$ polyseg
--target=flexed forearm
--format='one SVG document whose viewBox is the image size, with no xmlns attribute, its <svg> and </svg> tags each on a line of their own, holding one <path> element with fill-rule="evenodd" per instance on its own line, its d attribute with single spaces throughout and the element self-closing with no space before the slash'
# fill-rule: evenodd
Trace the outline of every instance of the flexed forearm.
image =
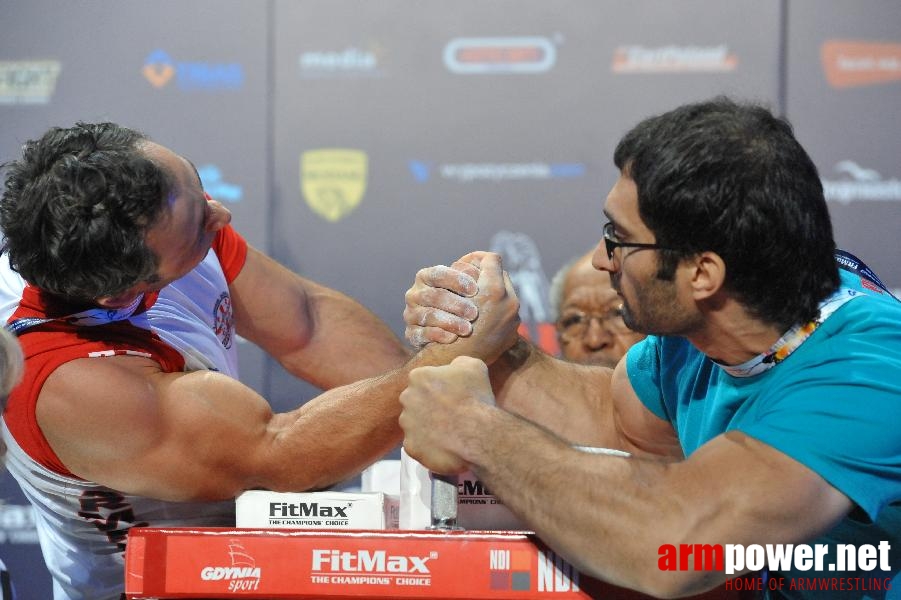
<svg viewBox="0 0 901 600">
<path fill-rule="evenodd" d="M 518 343 L 490 366 L 491 383 L 498 406 L 538 424 L 573 444 L 621 448 L 624 444 L 613 428 L 612 404 L 609 392 L 612 370 L 605 367 L 581 365 L 556 359 L 521 338 Z"/>
</svg>

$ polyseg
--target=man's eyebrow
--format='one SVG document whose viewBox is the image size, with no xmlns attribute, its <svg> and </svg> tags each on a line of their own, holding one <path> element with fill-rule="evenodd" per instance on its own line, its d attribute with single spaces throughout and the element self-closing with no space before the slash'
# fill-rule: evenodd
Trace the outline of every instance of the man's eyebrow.
<svg viewBox="0 0 901 600">
<path fill-rule="evenodd" d="M 606 209 L 604 213 L 606 217 L 611 224 L 617 238 L 621 241 L 629 239 L 632 234 L 628 227 L 624 227 L 621 223 L 619 223 L 615 217 L 606 212 Z"/>
<path fill-rule="evenodd" d="M 608 221 L 614 225 L 614 228 L 616 228 L 617 224 L 615 217 L 614 217 L 607 212 L 607 209 L 603 209 L 603 214 Z"/>
</svg>

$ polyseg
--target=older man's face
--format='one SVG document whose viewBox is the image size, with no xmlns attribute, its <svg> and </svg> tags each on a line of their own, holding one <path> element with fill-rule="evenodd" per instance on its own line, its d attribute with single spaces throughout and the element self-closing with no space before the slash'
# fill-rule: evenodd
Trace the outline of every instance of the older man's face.
<svg viewBox="0 0 901 600">
<path fill-rule="evenodd" d="M 609 274 L 592 267 L 589 255 L 580 259 L 567 275 L 563 289 L 563 294 L 557 326 L 558 335 L 563 358 L 574 362 L 614 367 L 630 346 L 645 337 L 628 329 L 623 322 L 620 311 L 622 301 L 611 286 Z"/>
</svg>

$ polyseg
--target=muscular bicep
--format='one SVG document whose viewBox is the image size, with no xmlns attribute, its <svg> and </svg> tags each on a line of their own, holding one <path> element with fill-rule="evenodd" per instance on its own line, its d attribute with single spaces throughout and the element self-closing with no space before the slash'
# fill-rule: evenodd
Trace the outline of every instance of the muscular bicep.
<svg viewBox="0 0 901 600">
<path fill-rule="evenodd" d="M 566 441 L 577 445 L 604 447 L 625 450 L 637 454 L 681 458 L 683 454 L 672 426 L 650 412 L 637 397 L 628 380 L 624 360 L 613 370 L 607 367 L 579 364 L 554 358 L 522 341 L 491 366 L 492 383 L 498 406 L 532 421 Z"/>
<path fill-rule="evenodd" d="M 240 382 L 214 372 L 162 373 L 152 360 L 136 357 L 112 357 L 74 360 L 61 366 L 47 379 L 37 404 L 38 422 L 47 440 L 63 464 L 75 475 L 125 492 L 172 500 L 224 499 L 252 486 L 256 477 L 264 477 L 271 459 L 265 455 L 275 434 L 272 413 L 264 400 Z"/>
<path fill-rule="evenodd" d="M 663 457 L 675 461 L 667 470 L 668 476 L 660 481 L 660 494 L 667 506 L 677 509 L 668 511 L 674 520 L 662 529 L 670 531 L 672 539 L 701 543 L 712 541 L 723 543 L 788 543 L 804 541 L 829 529 L 852 508 L 851 501 L 813 470 L 773 447 L 739 431 L 733 431 L 717 436 L 685 459 L 677 434 L 671 424 L 652 413 L 638 397 L 629 380 L 624 359 L 614 371 L 612 380 L 614 420 L 624 446 L 638 456 Z"/>
<path fill-rule="evenodd" d="M 340 292 L 300 276 L 253 248 L 249 248 L 246 262 L 241 272 L 230 285 L 238 333 L 260 346 L 292 374 L 324 389 L 346 384 L 382 373 L 399 366 L 408 359 L 409 353 L 385 323 L 355 300 Z"/>
<path fill-rule="evenodd" d="M 639 455 L 651 455 L 672 458 L 680 458 L 684 455 L 676 432 L 669 422 L 661 419 L 647 408 L 637 395 L 629 380 L 626 369 L 626 360 L 624 357 L 614 369 L 611 380 L 612 406 L 612 418 L 624 449 Z"/>
</svg>

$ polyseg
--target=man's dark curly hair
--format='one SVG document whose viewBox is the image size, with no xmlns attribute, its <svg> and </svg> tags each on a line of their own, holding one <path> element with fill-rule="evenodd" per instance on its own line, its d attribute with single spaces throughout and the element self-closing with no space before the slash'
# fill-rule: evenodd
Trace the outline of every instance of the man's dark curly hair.
<svg viewBox="0 0 901 600">
<path fill-rule="evenodd" d="M 146 247 L 145 234 L 161 214 L 172 185 L 172 176 L 147 157 L 139 146 L 149 139 L 140 132 L 112 123 L 79 123 L 70 128 L 53 128 L 37 140 L 28 141 L 24 146 L 21 158 L 3 166 L 7 173 L 0 208 L 0 223 L 4 236 L 4 251 L 8 253 L 11 266 L 27 281 L 47 292 L 72 301 L 90 302 L 99 297 L 116 295 L 154 275 L 158 265 L 156 256 Z"/>
<path fill-rule="evenodd" d="M 758 104 L 741 104 L 722 96 L 710 101 L 687 105 L 641 122 L 620 140 L 613 159 L 617 167 L 637 184 L 639 214 L 660 245 L 679 250 L 661 250 L 658 277 L 671 280 L 679 260 L 704 251 L 715 251 L 726 263 L 725 288 L 733 293 L 755 317 L 787 329 L 798 322 L 806 322 L 818 315 L 818 304 L 838 287 L 839 275 L 833 255 L 835 248 L 832 227 L 817 168 L 796 139 L 789 123 Z"/>
</svg>

